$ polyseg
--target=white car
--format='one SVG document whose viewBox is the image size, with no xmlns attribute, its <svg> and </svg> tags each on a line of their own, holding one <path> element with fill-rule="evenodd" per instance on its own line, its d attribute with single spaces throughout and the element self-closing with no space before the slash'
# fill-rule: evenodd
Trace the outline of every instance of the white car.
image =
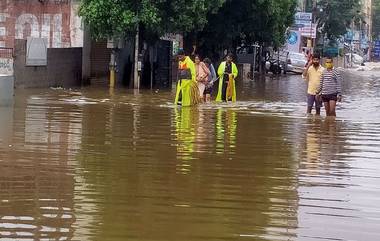
<svg viewBox="0 0 380 241">
<path fill-rule="evenodd" d="M 364 58 L 357 54 L 353 53 L 354 54 L 349 53 L 345 54 L 347 64 L 351 64 L 351 60 L 354 65 L 360 65 L 360 66 L 364 65 Z"/>
<path fill-rule="evenodd" d="M 304 55 L 303 53 L 291 52 L 289 52 L 287 63 L 287 67 L 286 72 L 292 72 L 302 74 L 302 73 L 304 69 L 307 64 L 307 59 Z"/>
</svg>

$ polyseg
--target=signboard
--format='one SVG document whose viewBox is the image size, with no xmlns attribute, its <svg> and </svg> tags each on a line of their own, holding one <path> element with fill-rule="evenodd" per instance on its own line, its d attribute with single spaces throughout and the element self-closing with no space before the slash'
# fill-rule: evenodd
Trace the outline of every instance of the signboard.
<svg viewBox="0 0 380 241">
<path fill-rule="evenodd" d="M 300 36 L 300 32 L 298 31 L 291 31 L 289 34 L 287 41 L 287 50 L 291 52 L 299 52 L 300 46 L 301 40 L 300 42 L 301 37 Z"/>
<path fill-rule="evenodd" d="M 310 26 L 306 26 L 304 27 L 299 29 L 299 30 L 301 34 L 301 36 L 311 38 L 316 38 L 317 32 L 317 24 L 311 24 Z"/>
<path fill-rule="evenodd" d="M 374 56 L 379 59 L 380 57 L 380 40 L 376 40 L 378 41 L 375 41 L 374 50 L 373 49 L 374 53 Z"/>
<path fill-rule="evenodd" d="M 12 76 L 13 74 L 13 59 L 11 58 L 0 58 L 0 75 Z"/>
<path fill-rule="evenodd" d="M 360 41 L 360 31 L 353 31 L 353 36 L 352 40 L 355 41 Z"/>
<path fill-rule="evenodd" d="M 295 15 L 295 20 L 309 21 L 310 23 L 312 20 L 312 13 L 306 12 L 297 12 Z"/>
<path fill-rule="evenodd" d="M 47 64 L 47 54 L 48 40 L 43 38 L 38 38 L 28 37 L 27 40 L 26 64 L 26 66 L 46 66 Z"/>
<path fill-rule="evenodd" d="M 310 26 L 312 23 L 312 13 L 302 12 L 297 12 L 295 15 L 295 19 L 294 26 L 296 26 L 300 28 L 307 27 L 305 26 Z"/>
<path fill-rule="evenodd" d="M 353 39 L 353 33 L 351 30 L 347 32 L 344 37 L 346 41 L 352 41 Z"/>
</svg>

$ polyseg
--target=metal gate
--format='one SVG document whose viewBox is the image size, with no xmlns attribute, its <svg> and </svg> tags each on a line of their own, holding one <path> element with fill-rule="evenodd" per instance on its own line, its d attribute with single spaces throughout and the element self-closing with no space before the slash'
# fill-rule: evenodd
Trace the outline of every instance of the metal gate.
<svg viewBox="0 0 380 241">
<path fill-rule="evenodd" d="M 157 88 L 170 88 L 171 86 L 171 76 L 172 54 L 172 41 L 160 40 L 158 44 L 157 45 L 157 62 L 154 64 L 156 65 L 154 69 L 154 87 Z"/>
</svg>

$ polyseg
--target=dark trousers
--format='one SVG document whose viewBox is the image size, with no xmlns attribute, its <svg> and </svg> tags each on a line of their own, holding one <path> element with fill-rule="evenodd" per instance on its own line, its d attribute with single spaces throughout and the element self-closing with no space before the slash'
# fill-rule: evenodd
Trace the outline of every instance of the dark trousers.
<svg viewBox="0 0 380 241">
<path fill-rule="evenodd" d="M 227 98 L 226 93 L 227 95 L 226 91 L 227 93 L 228 82 L 223 81 L 222 88 L 222 101 L 227 101 Z"/>
</svg>

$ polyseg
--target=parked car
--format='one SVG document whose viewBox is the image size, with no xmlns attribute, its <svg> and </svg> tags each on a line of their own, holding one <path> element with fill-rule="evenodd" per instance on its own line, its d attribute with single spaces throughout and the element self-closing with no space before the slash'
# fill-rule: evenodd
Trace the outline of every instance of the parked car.
<svg viewBox="0 0 380 241">
<path fill-rule="evenodd" d="M 291 72 L 295 73 L 302 74 L 302 73 L 304 69 L 307 64 L 307 59 L 303 53 L 291 52 L 289 52 L 287 63 L 287 67 L 286 72 Z"/>
<path fill-rule="evenodd" d="M 355 53 L 348 53 L 346 54 L 345 55 L 346 59 L 346 63 L 351 64 L 351 60 L 352 60 L 352 64 L 354 65 L 358 65 L 363 66 L 364 64 L 364 58 L 359 55 Z"/>
</svg>

